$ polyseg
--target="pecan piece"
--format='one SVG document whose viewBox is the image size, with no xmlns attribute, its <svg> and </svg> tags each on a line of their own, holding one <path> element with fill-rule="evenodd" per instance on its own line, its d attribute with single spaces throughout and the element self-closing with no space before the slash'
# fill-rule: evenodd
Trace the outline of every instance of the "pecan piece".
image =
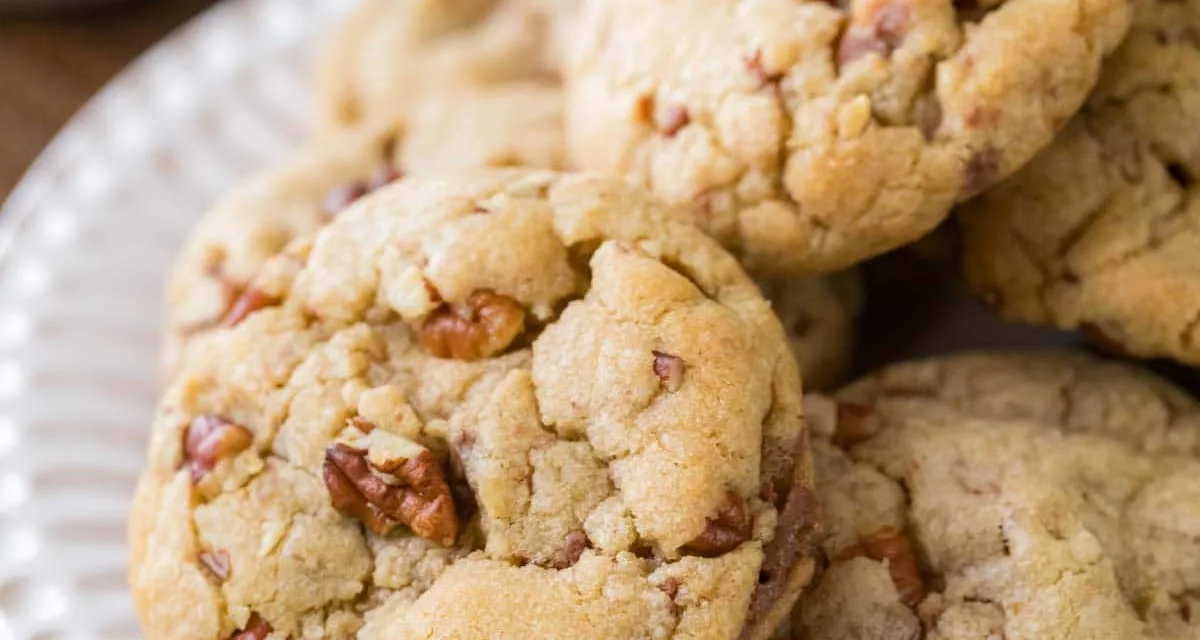
<svg viewBox="0 0 1200 640">
<path fill-rule="evenodd" d="M 404 173 L 389 162 L 378 166 L 367 182 L 368 193 L 378 190 L 404 177 Z"/>
<path fill-rule="evenodd" d="M 489 290 L 478 290 L 470 295 L 465 308 L 457 309 L 449 305 L 444 305 L 426 318 L 419 330 L 419 338 L 421 345 L 436 357 L 472 361 L 490 357 L 504 350 L 523 332 L 525 321 L 525 311 L 516 300 Z"/>
<path fill-rule="evenodd" d="M 204 568 L 218 580 L 223 581 L 227 580 L 231 572 L 231 568 L 229 556 L 227 552 L 223 550 L 214 550 L 205 550 L 199 551 L 198 560 Z"/>
<path fill-rule="evenodd" d="M 748 55 L 744 57 L 744 61 L 749 71 L 759 80 L 761 88 L 779 84 L 784 77 L 784 73 L 779 71 L 768 71 L 765 66 L 763 59 L 763 53 L 761 48 L 755 50 L 753 54 Z"/>
<path fill-rule="evenodd" d="M 369 178 L 365 180 L 356 180 L 340 185 L 329 191 L 325 198 L 323 207 L 326 214 L 330 216 L 336 215 L 363 197 L 390 184 L 402 178 L 405 174 L 390 162 L 385 162 L 376 168 Z"/>
<path fill-rule="evenodd" d="M 226 274 L 224 268 L 225 257 L 221 255 L 213 259 L 211 263 L 205 268 L 205 276 L 214 283 L 219 291 L 220 302 L 218 307 L 209 316 L 202 319 L 195 319 L 190 321 L 180 329 L 182 335 L 189 336 L 212 329 L 220 325 L 227 314 L 243 293 L 245 285 L 233 279 Z"/>
<path fill-rule="evenodd" d="M 909 26 L 910 18 L 910 10 L 906 2 L 890 2 L 869 9 L 864 24 L 857 21 L 848 28 L 838 47 L 838 59 L 841 65 L 845 65 L 872 52 L 877 53 L 884 58 L 890 57 L 893 52 L 901 46 Z"/>
<path fill-rule="evenodd" d="M 836 402 L 836 428 L 831 440 L 836 447 L 844 450 L 870 439 L 873 434 L 868 428 L 867 423 L 874 410 L 869 406 L 855 403 L 843 402 Z"/>
<path fill-rule="evenodd" d="M 323 469 L 323 476 L 335 508 L 345 515 L 359 519 L 375 534 L 384 536 L 401 524 L 408 526 L 415 534 L 445 546 L 451 546 L 457 537 L 459 522 L 444 472 L 432 453 L 426 449 L 413 458 L 388 460 L 384 465 L 388 472 L 368 460 L 366 452 L 341 443 L 333 443 L 327 448 Z M 390 474 L 395 483 L 387 481 L 375 472 Z"/>
<path fill-rule="evenodd" d="M 228 640 L 265 640 L 273 631 L 272 627 L 257 613 L 252 613 L 244 628 L 234 632 L 234 634 Z"/>
<path fill-rule="evenodd" d="M 355 181 L 340 185 L 329 191 L 324 200 L 323 208 L 326 214 L 330 216 L 336 215 L 362 197 L 368 194 L 370 189 L 367 183 L 363 181 Z"/>
<path fill-rule="evenodd" d="M 909 539 L 904 532 L 893 526 L 886 526 L 869 535 L 861 538 L 857 543 L 848 547 L 839 553 L 836 560 L 842 561 L 857 557 L 864 557 L 881 562 L 886 561 L 891 578 L 903 603 L 914 610 L 926 595 L 922 577 Z"/>
<path fill-rule="evenodd" d="M 664 136 L 673 137 L 691 122 L 690 113 L 686 107 L 679 105 L 671 105 L 666 111 L 662 120 L 659 124 L 659 130 Z"/>
<path fill-rule="evenodd" d="M 244 291 L 231 306 L 222 321 L 222 326 L 228 328 L 235 327 L 255 311 L 280 304 L 281 300 L 255 287 L 250 287 Z"/>
<path fill-rule="evenodd" d="M 658 586 L 658 589 L 664 593 L 670 600 L 670 608 L 673 616 L 678 617 L 681 608 L 676 599 L 680 591 L 681 583 L 677 578 L 672 577 L 667 579 Z"/>
<path fill-rule="evenodd" d="M 563 547 L 555 552 L 545 563 L 547 567 L 560 570 L 568 568 L 577 563 L 584 550 L 590 546 L 590 541 L 583 530 L 572 530 L 564 536 Z"/>
<path fill-rule="evenodd" d="M 652 351 L 654 359 L 653 366 L 654 371 L 665 389 L 671 392 L 675 392 L 681 387 L 686 366 L 682 358 L 668 353 L 657 351 Z"/>
<path fill-rule="evenodd" d="M 785 502 L 780 510 L 773 539 L 764 549 L 764 557 L 760 570 L 758 584 L 753 594 L 741 637 L 746 637 L 748 632 L 761 624 L 761 620 L 769 614 L 776 603 L 785 594 L 792 579 L 793 570 L 801 559 L 812 554 L 812 538 L 818 527 L 820 506 L 815 493 L 808 486 L 796 485 L 789 491 Z"/>
<path fill-rule="evenodd" d="M 935 138 L 943 118 L 941 103 L 934 92 L 930 92 L 929 94 L 919 97 L 914 101 L 912 118 L 915 126 L 920 130 L 927 141 L 931 141 Z"/>
<path fill-rule="evenodd" d="M 705 530 L 696 538 L 684 545 L 685 550 L 703 557 L 715 557 L 731 551 L 750 538 L 752 522 L 743 499 L 734 492 L 728 491 L 724 505 L 719 507 L 715 515 L 708 518 Z"/>
<path fill-rule="evenodd" d="M 653 123 L 656 101 L 654 94 L 644 94 L 639 96 L 634 105 L 634 111 L 633 115 L 636 122 L 640 124 L 648 124 Z"/>
<path fill-rule="evenodd" d="M 193 483 L 199 483 L 223 459 L 237 454 L 251 446 L 253 442 L 253 434 L 247 429 L 219 416 L 206 415 L 195 418 L 185 430 L 183 436 L 183 459 L 180 467 L 189 470 Z"/>
</svg>

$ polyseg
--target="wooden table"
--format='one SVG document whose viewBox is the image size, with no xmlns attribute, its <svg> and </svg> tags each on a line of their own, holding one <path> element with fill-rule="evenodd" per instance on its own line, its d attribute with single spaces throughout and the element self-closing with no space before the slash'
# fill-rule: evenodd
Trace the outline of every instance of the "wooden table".
<svg viewBox="0 0 1200 640">
<path fill-rule="evenodd" d="M 0 14 L 0 200 L 7 196 L 33 159 L 75 111 L 110 78 L 159 39 L 210 4 L 214 0 L 144 0 L 104 9 L 37 17 Z"/>
</svg>

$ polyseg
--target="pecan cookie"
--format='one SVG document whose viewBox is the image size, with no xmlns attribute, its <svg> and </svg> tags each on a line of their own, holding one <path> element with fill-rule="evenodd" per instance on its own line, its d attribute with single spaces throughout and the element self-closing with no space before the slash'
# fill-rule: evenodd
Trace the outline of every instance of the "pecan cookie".
<svg viewBox="0 0 1200 640">
<path fill-rule="evenodd" d="M 842 2 L 779 0 L 597 0 L 585 3 L 566 61 L 568 150 L 584 168 L 624 174 L 672 202 L 694 205 L 699 222 L 758 274 L 788 274 L 838 269 L 912 240 L 935 227 L 954 205 L 1015 170 L 1043 147 L 1078 108 L 1095 82 L 1102 57 L 1116 46 L 1128 24 L 1126 0 L 846 0 Z"/>
<path fill-rule="evenodd" d="M 338 30 L 319 62 L 317 82 L 320 128 L 326 130 L 358 125 L 362 122 L 407 112 L 416 99 L 441 93 L 518 82 L 538 82 L 547 87 L 558 87 L 559 29 L 575 0 L 364 0 Z"/>
<path fill-rule="evenodd" d="M 968 355 L 896 365 L 847 388 L 834 399 L 811 395 L 804 408 L 813 434 L 819 496 L 826 522 L 820 544 L 828 566 L 795 610 L 792 629 L 808 640 L 947 638 L 1072 639 L 1109 638 L 1200 638 L 1200 618 L 1191 614 L 1200 604 L 1200 482 L 1200 405 L 1187 394 L 1142 371 L 1076 354 L 1019 355 Z"/>
<path fill-rule="evenodd" d="M 316 235 L 269 261 L 246 293 L 260 302 L 193 352 L 160 403 L 131 521 L 131 583 L 146 635 L 155 640 L 249 638 L 764 638 L 770 634 L 811 576 L 815 506 L 797 370 L 777 318 L 735 260 L 678 212 L 616 179 L 511 169 L 450 178 L 409 178 L 355 203 Z"/>
<path fill-rule="evenodd" d="M 282 251 L 292 240 L 309 235 L 358 198 L 409 173 L 449 171 L 469 167 L 526 165 L 559 169 L 563 164 L 560 91 L 556 88 L 520 82 L 432 96 L 413 105 L 407 118 L 369 123 L 327 138 L 284 164 L 255 177 L 217 203 L 199 222 L 186 240 L 167 283 L 165 371 L 172 372 L 188 339 L 238 318 L 244 311 L 236 303 L 265 261 Z"/>
<path fill-rule="evenodd" d="M 977 292 L 1009 318 L 1084 330 L 1102 343 L 1139 357 L 1165 357 L 1200 365 L 1200 228 L 1200 138 L 1191 134 L 1200 115 L 1200 49 L 1194 36 L 1200 25 L 1200 16 L 1190 4 L 1159 0 L 1136 3 L 1134 26 L 1128 39 L 1109 61 L 1090 101 L 1058 140 L 1021 171 L 994 190 L 963 206 L 958 219 L 963 230 L 965 275 Z"/>
<path fill-rule="evenodd" d="M 812 391 L 827 391 L 844 382 L 852 361 L 857 341 L 857 326 L 863 304 L 863 290 L 858 274 L 854 271 L 846 271 L 826 277 L 814 276 L 786 279 L 760 280 L 758 284 L 784 326 L 792 352 L 797 360 L 805 389 Z"/>
</svg>

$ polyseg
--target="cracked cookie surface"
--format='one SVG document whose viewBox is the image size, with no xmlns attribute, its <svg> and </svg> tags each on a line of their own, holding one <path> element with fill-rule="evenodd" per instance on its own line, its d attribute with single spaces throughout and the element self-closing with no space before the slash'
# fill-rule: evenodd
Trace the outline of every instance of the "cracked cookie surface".
<svg viewBox="0 0 1200 640">
<path fill-rule="evenodd" d="M 834 398 L 809 396 L 805 414 L 813 433 L 818 492 L 826 521 L 819 543 L 828 566 L 793 613 L 793 630 L 807 639 L 1096 638 L 1190 639 L 1200 637 L 1200 621 L 1191 614 L 1200 603 L 1200 484 L 1200 405 L 1190 396 L 1146 372 L 1077 353 L 964 355 L 895 365 L 847 387 Z"/>
<path fill-rule="evenodd" d="M 558 169 L 564 164 L 561 124 L 561 94 L 558 88 L 514 81 L 506 84 L 433 95 L 412 103 L 406 117 L 374 121 L 324 138 L 280 165 L 251 178 L 213 206 L 190 232 L 169 276 L 166 295 L 167 321 L 163 368 L 169 377 L 187 343 L 194 337 L 219 326 L 234 313 L 239 300 L 262 265 L 296 239 L 310 235 L 359 198 L 410 173 L 446 172 L 465 168 L 523 166 Z"/>
<path fill-rule="evenodd" d="M 568 150 L 582 167 L 627 175 L 669 201 L 694 207 L 700 224 L 742 258 L 750 272 L 764 275 L 836 270 L 912 240 L 935 227 L 953 206 L 1018 168 L 1043 147 L 1079 107 L 1096 80 L 1101 59 L 1117 45 L 1129 22 L 1126 0 L 1010 0 L 994 2 L 951 2 L 947 0 L 855 0 L 842 3 L 786 0 L 597 0 L 585 3 L 566 57 Z"/>
<path fill-rule="evenodd" d="M 154 640 L 247 638 L 765 638 L 771 633 L 811 575 L 815 505 L 797 372 L 778 319 L 733 258 L 691 225 L 685 212 L 663 206 L 623 181 L 511 169 L 455 178 L 409 178 L 355 203 L 313 238 L 270 260 L 250 287 L 264 302 L 193 350 L 160 403 L 131 519 L 131 584 L 146 635 Z"/>
<path fill-rule="evenodd" d="M 334 130 L 406 112 L 422 97 L 521 82 L 537 83 L 548 89 L 559 87 L 559 33 L 577 0 L 364 0 L 337 30 L 319 62 L 317 84 L 319 130 Z"/>
<path fill-rule="evenodd" d="M 1200 50 L 1193 35 L 1200 26 L 1200 14 L 1188 3 L 1149 0 L 1137 3 L 1131 35 L 1106 64 L 1098 86 L 1085 107 L 1058 140 L 1021 171 L 995 189 L 962 207 L 958 218 L 964 239 L 964 272 L 974 289 L 1008 318 L 1085 330 L 1101 343 L 1139 357 L 1164 357 L 1200 365 L 1200 192 L 1195 182 L 1200 173 L 1200 144 L 1191 133 L 1200 110 Z"/>
</svg>

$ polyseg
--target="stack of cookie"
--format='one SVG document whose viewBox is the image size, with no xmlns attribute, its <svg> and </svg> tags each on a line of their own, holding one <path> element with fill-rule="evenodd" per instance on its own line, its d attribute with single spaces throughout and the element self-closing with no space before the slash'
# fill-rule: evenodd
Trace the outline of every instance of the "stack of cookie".
<svg viewBox="0 0 1200 640">
<path fill-rule="evenodd" d="M 768 639 L 1200 638 L 1200 430 L 1200 402 L 1133 363 L 1081 353 L 963 354 L 886 366 L 837 391 L 851 370 L 863 295 L 854 265 L 922 238 L 953 214 L 966 280 L 1006 317 L 1082 330 L 1117 355 L 1200 363 L 1200 209 L 1192 206 L 1200 139 L 1187 117 L 1200 114 L 1200 9 L 1169 0 L 739 0 L 365 0 L 335 35 L 320 63 L 318 120 L 307 149 L 230 193 L 201 220 L 179 256 L 168 290 L 163 392 L 131 518 L 131 583 L 145 635 L 152 640 L 655 638 Z"/>
</svg>

